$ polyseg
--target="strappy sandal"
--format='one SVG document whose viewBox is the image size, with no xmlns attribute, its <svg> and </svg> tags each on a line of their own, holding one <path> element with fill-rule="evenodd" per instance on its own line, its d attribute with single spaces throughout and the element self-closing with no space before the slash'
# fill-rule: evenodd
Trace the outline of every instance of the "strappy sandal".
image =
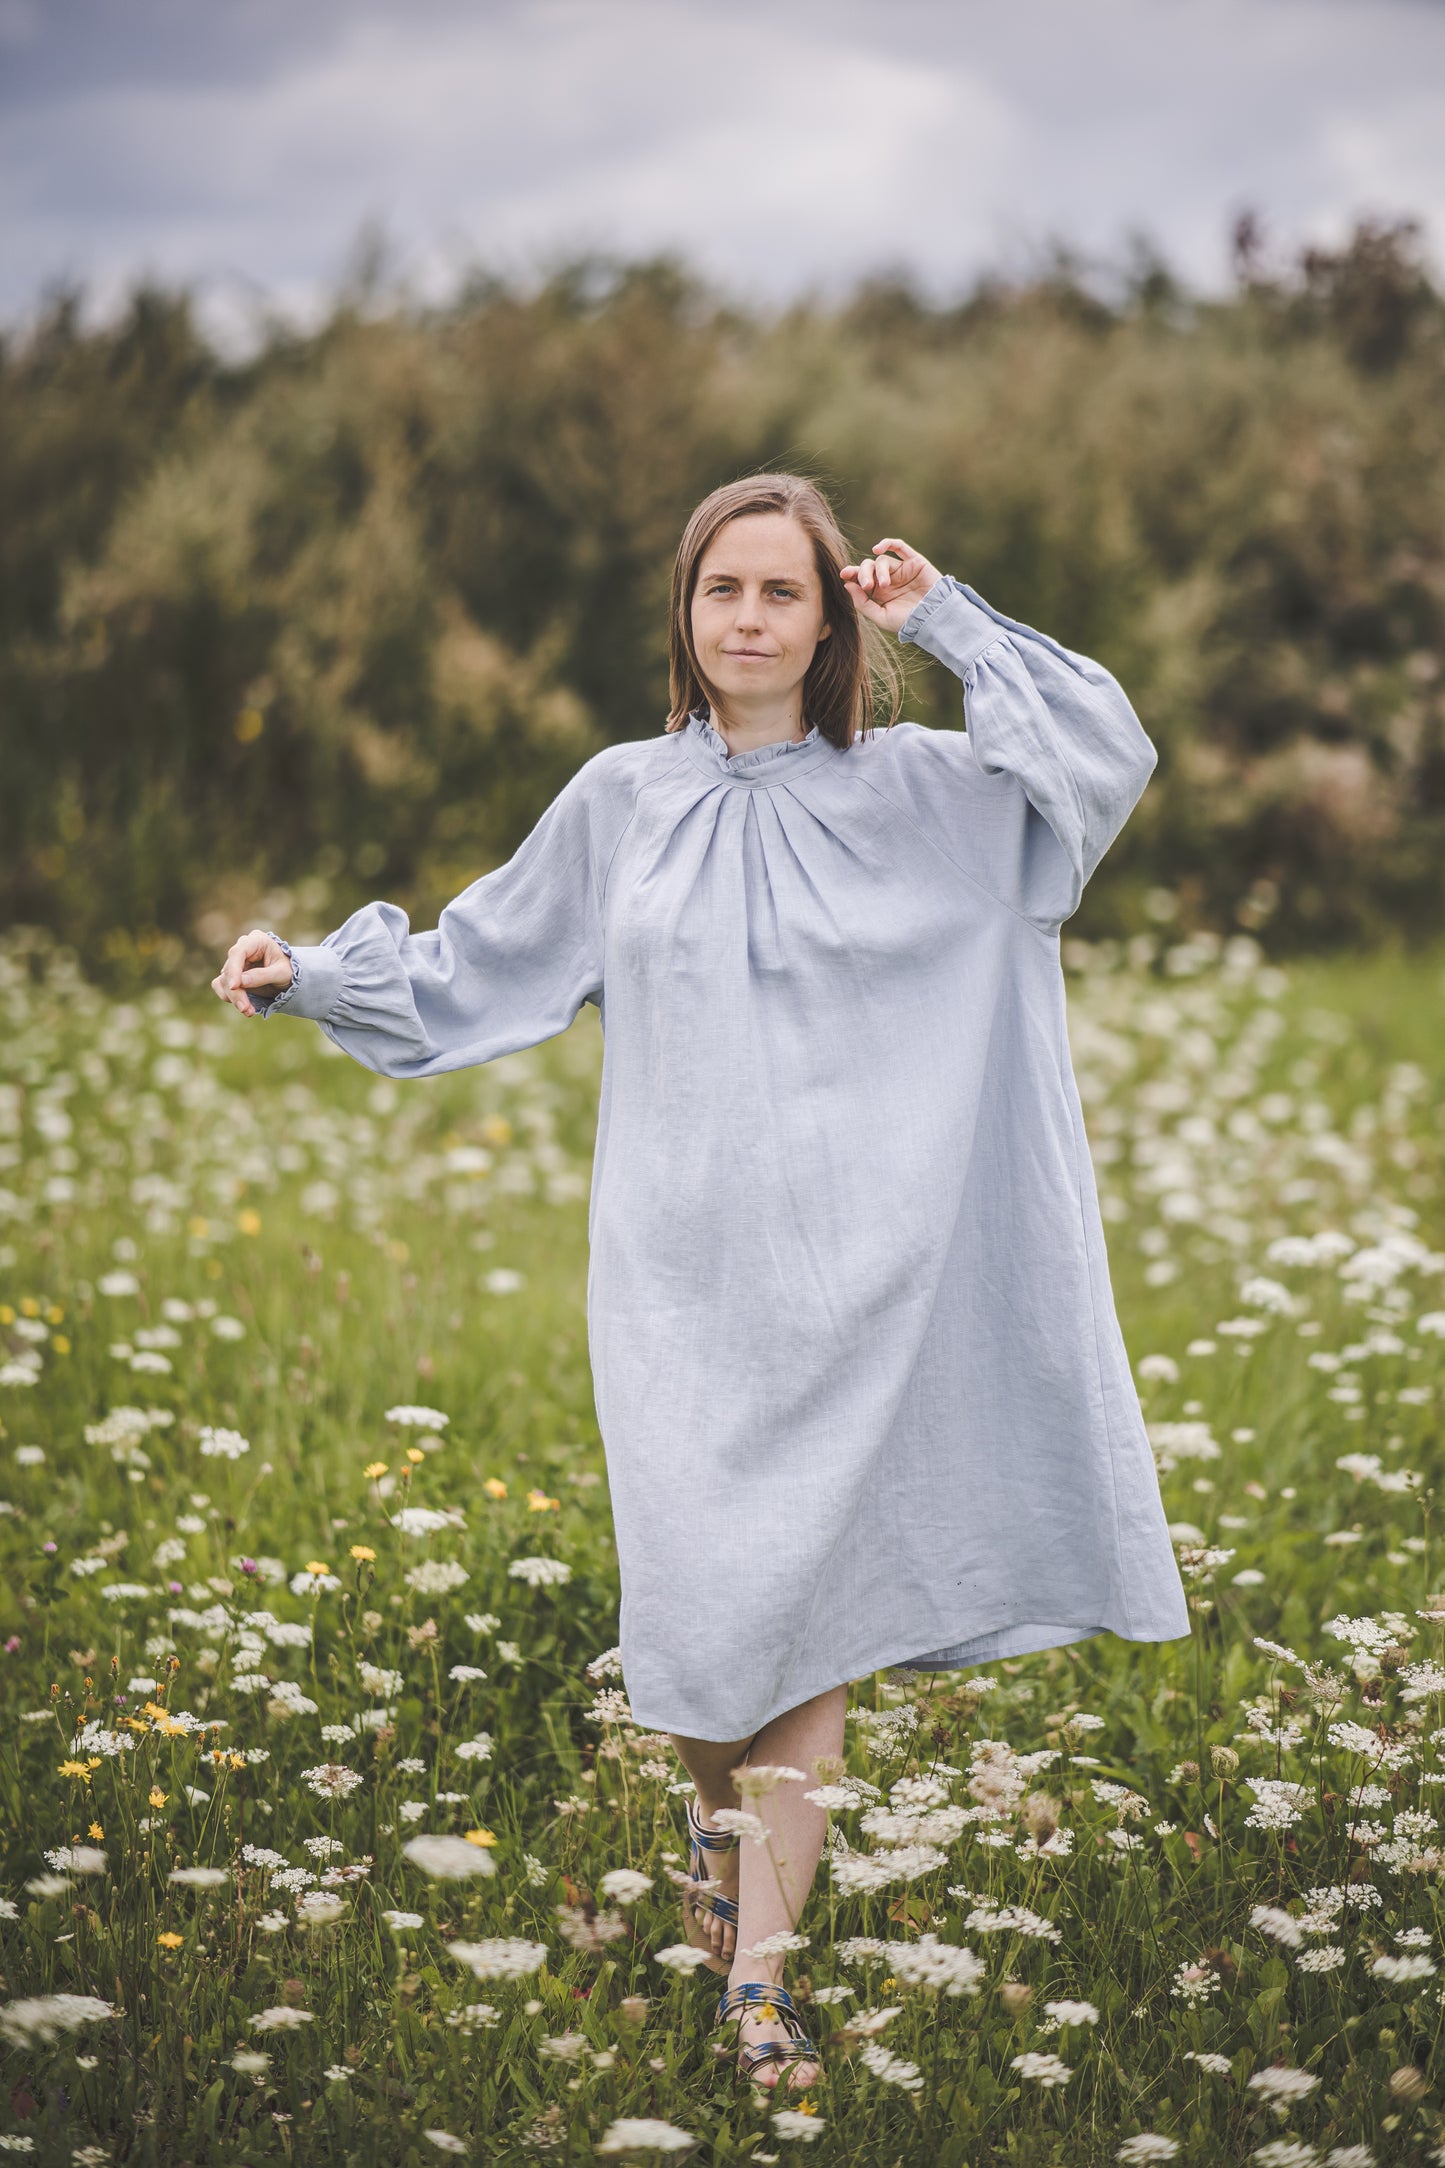
<svg viewBox="0 0 1445 2168">
<path fill-rule="evenodd" d="M 751 2079 L 757 2070 L 767 2063 L 789 2064 L 819 2060 L 818 2048 L 808 2035 L 801 2015 L 787 1990 L 761 1982 L 745 1982 L 726 1990 L 719 2001 L 717 2023 L 739 2022 L 750 2007 L 781 2022 L 790 2036 L 787 2043 L 776 2041 L 741 2046 L 738 2056 L 739 2072 Z M 777 2084 L 784 2083 L 781 2073 Z"/>
<path fill-rule="evenodd" d="M 689 1798 L 686 1811 L 690 1846 L 688 1873 L 691 1882 L 700 1883 L 712 1879 L 707 1870 L 706 1854 L 732 1852 L 739 1842 L 737 1834 L 712 1830 L 703 1825 L 694 1800 Z M 693 1889 L 685 1896 L 685 1932 L 695 1925 L 702 1934 L 700 1915 L 706 1913 L 737 1928 L 738 1907 L 735 1901 L 709 1891 Z M 730 1970 L 730 1961 L 711 1954 L 707 1961 L 708 1969 L 725 1976 Z M 688 1940 L 696 1947 L 712 1950 L 711 1938 L 697 1942 L 689 1931 Z"/>
</svg>

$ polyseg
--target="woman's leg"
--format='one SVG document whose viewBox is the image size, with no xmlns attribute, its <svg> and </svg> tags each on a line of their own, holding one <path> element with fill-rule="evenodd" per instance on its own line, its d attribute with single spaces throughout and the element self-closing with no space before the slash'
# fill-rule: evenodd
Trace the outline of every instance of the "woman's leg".
<svg viewBox="0 0 1445 2168">
<path fill-rule="evenodd" d="M 746 1739 L 723 1743 L 672 1735 L 672 1743 L 695 1785 L 698 1810 L 706 1826 L 717 1809 L 736 1808 L 741 1804 L 731 1772 L 745 1760 L 752 1742 Z M 700 1911 L 695 1922 L 712 1947 L 714 1970 L 725 1970 L 733 1959 L 736 1935 L 735 1926 Z M 728 1851 L 703 1854 L 703 1875 L 718 1882 L 716 1894 L 737 1901 L 740 1856 L 736 1848 Z"/>
<path fill-rule="evenodd" d="M 740 1866 L 739 1919 L 729 1985 L 750 1981 L 783 1984 L 784 1954 L 756 1956 L 749 1953 L 771 1937 L 795 1929 L 815 1874 L 826 1828 L 826 1814 L 803 1795 L 816 1784 L 815 1763 L 842 1755 L 847 1688 L 839 1686 L 779 1716 L 761 1730 L 747 1751 L 747 1762 L 755 1766 L 787 1766 L 806 1772 L 803 1781 L 787 1780 L 745 1801 L 768 1828 L 766 1843 L 743 1837 L 737 1855 Z M 799 2061 L 781 2073 L 778 2064 L 760 2066 L 755 2083 L 804 2090 L 818 2075 L 817 2064 Z M 738 2044 L 753 2045 L 789 2038 L 782 2023 L 752 2012 L 743 2019 Z"/>
</svg>

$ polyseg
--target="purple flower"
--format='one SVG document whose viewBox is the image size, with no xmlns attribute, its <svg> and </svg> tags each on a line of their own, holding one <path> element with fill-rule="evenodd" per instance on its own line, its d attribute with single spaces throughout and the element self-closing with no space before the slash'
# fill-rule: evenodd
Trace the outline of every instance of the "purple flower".
<svg viewBox="0 0 1445 2168">
<path fill-rule="evenodd" d="M 183 1592 L 183 1584 L 175 1580 L 170 1580 L 167 1585 L 169 1594 L 178 1595 Z"/>
<path fill-rule="evenodd" d="M 42 1549 L 45 1555 L 54 1555 L 58 1549 L 58 1544 L 53 1540 L 48 1540 L 42 1545 Z"/>
</svg>

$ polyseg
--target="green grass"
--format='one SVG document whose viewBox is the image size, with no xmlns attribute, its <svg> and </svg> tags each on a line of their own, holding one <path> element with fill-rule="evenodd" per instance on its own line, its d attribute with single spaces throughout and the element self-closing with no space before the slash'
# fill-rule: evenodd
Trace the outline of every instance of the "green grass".
<svg viewBox="0 0 1445 2168">
<path fill-rule="evenodd" d="M 681 1772 L 662 1743 L 597 1714 L 587 1666 L 616 1640 L 616 1565 L 586 1360 L 586 1190 L 599 1046 L 592 1018 L 546 1048 L 427 1085 L 379 1083 L 300 1023 L 246 1024 L 199 995 L 107 1001 L 43 944 L 12 938 L 0 961 L 0 1550 L 3 1573 L 1 2146 L 44 2162 L 409 2163 L 446 2158 L 437 2131 L 474 2162 L 591 2161 L 619 2118 L 653 2118 L 688 2135 L 703 2162 L 1034 2164 L 1171 2157 L 1184 2164 L 1445 2161 L 1439 2079 L 1445 1710 L 1438 1534 L 1445 1271 L 1441 1227 L 1445 956 L 1385 956 L 1267 969 L 1252 944 L 1067 945 L 1073 1037 L 1121 1313 L 1195 1610 L 1192 1641 L 1138 1646 L 1107 1637 L 970 1673 L 856 1681 L 849 1771 L 901 1809 L 917 1817 L 890 1884 L 863 1895 L 841 1852 L 820 1871 L 791 1978 L 825 2044 L 810 2141 L 784 2130 L 712 2049 L 712 1986 L 657 1962 L 682 1936 L 669 1871 L 682 1849 Z M 914 1945 L 927 1933 L 980 1959 L 972 1993 L 938 1994 L 867 1942 Z M 416 1833 L 476 1833 L 490 1876 L 434 1880 L 402 1851 Z M 537 1970 L 481 1979 L 451 1945 L 545 1944 Z M 47 2042 L 32 1999 L 91 1996 L 106 2008 Z M 852 1855 L 890 1853 L 860 1805 L 835 1817 Z M 302 1876 L 331 1873 L 339 1917 L 306 1921 Z M 426 1538 L 392 1525 L 404 1503 L 462 1515 Z M 608 1901 L 601 1877 L 626 1865 L 652 1877 L 640 1901 Z M 535 1587 L 508 1568 L 529 1557 L 562 1562 L 567 1579 Z M 1302 2075 L 1279 2113 L 1255 2079 L 1274 2066 Z M 1298 1785 L 1272 1828 L 1251 1779 Z M 386 1418 L 407 1403 L 447 1414 L 440 1436 Z M 303 1774 L 330 1764 L 358 1781 L 330 1798 Z M 203 1452 L 205 1426 L 248 1441 L 235 1460 Z M 1336 1230 L 1311 1262 L 1272 1244 Z M 197 1865 L 225 1874 L 208 1888 L 168 1879 Z M 277 2008 L 309 2013 L 284 2030 L 252 2023 Z"/>
</svg>

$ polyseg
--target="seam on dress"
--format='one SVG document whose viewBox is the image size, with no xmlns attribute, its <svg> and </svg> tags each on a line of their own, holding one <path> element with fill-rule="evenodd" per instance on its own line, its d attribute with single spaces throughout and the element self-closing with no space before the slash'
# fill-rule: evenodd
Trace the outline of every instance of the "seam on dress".
<svg viewBox="0 0 1445 2168">
<path fill-rule="evenodd" d="M 599 934 L 605 931 L 604 917 L 607 887 L 615 859 L 638 813 L 642 792 L 646 789 L 669 779 L 665 772 L 656 776 L 644 777 L 636 786 L 630 811 L 609 856 L 598 896 L 599 922 Z"/>
<path fill-rule="evenodd" d="M 855 772 L 851 777 L 846 778 L 868 789 L 909 825 L 918 836 L 963 878 L 998 907 L 1047 941 L 1057 941 L 1057 931 L 1009 905 L 922 829 L 908 810 L 901 806 L 871 778 Z"/>
<path fill-rule="evenodd" d="M 1094 1266 L 1090 1253 L 1084 1204 L 1078 1128 L 1064 1082 L 1064 1051 L 1067 1041 L 1067 994 L 1065 988 L 1059 1007 L 1058 1037 L 1055 1052 L 1057 1077 L 1069 1114 L 1069 1129 L 1074 1162 L 1075 1198 L 1081 1234 L 1100 1399 L 1108 1457 L 1119 1606 L 1129 1629 L 1127 1637 L 1132 1639 L 1133 1606 L 1123 1554 L 1115 1433 L 1105 1386 Z"/>
</svg>

